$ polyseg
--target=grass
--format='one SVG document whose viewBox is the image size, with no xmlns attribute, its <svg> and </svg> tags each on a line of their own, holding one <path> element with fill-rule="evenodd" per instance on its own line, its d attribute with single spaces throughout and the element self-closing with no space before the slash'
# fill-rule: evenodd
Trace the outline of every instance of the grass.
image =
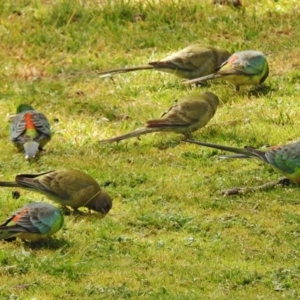
<svg viewBox="0 0 300 300">
<path fill-rule="evenodd" d="M 82 216 L 65 216 L 65 228 L 46 241 L 33 244 L 21 242 L 1 242 L 0 259 L 0 299 L 272 299 L 300 299 L 299 233 L 300 229 L 299 207 L 293 203 L 299 200 L 299 189 L 295 187 L 278 188 L 234 197 L 222 197 L 220 191 L 229 187 L 258 185 L 279 177 L 270 167 L 251 160 L 219 161 L 217 155 L 222 152 L 180 142 L 180 136 L 173 134 L 153 134 L 111 145 L 99 145 L 98 140 L 127 132 L 141 126 L 148 119 L 160 116 L 174 101 L 192 92 L 176 77 L 158 72 L 144 71 L 115 76 L 114 80 L 98 78 L 95 71 L 122 66 L 136 65 L 159 59 L 196 41 L 206 45 L 217 45 L 230 51 L 253 49 L 263 51 L 269 60 L 270 75 L 265 84 L 269 88 L 262 94 L 253 93 L 249 86 L 236 93 L 232 87 L 222 83 L 213 83 L 200 91 L 208 90 L 217 94 L 222 102 L 213 120 L 203 129 L 195 133 L 195 139 L 239 146 L 250 145 L 257 147 L 268 144 L 284 144 L 298 139 L 300 85 L 299 81 L 300 13 L 298 1 L 285 0 L 277 1 L 266 0 L 259 2 L 244 0 L 242 10 L 235 10 L 229 7 L 215 7 L 208 1 L 51 1 L 8 1 L 0 2 L 0 96 L 2 125 L 0 129 L 0 180 L 10 180 L 17 173 L 39 172 L 64 167 L 79 168 L 97 179 L 114 198 L 113 210 L 102 220 L 97 214 Z M 31 162 L 25 161 L 23 154 L 17 153 L 9 139 L 9 123 L 6 118 L 24 101 L 46 114 L 52 126 L 53 138 L 39 158 Z M 40 195 L 22 190 L 20 199 L 12 200 L 11 190 L 3 188 L 1 192 L 1 219 L 5 219 L 10 212 L 31 201 L 45 200 Z M 145 20 L 135 21 L 138 13 Z"/>
</svg>

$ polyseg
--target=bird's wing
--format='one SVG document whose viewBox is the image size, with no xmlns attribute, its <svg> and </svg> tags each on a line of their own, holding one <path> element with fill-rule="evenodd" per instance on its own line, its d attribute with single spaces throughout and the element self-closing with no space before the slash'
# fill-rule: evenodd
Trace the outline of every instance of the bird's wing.
<svg viewBox="0 0 300 300">
<path fill-rule="evenodd" d="M 32 121 L 35 126 L 37 131 L 49 137 L 51 136 L 50 124 L 48 120 L 44 114 L 42 113 L 36 112 L 32 114 Z"/>
<path fill-rule="evenodd" d="M 200 68 L 205 68 L 206 65 L 211 63 L 210 60 L 213 59 L 215 60 L 215 56 L 213 53 L 211 48 L 197 45 L 192 45 L 179 51 L 168 56 L 160 61 L 148 63 L 155 67 L 175 69 L 186 71 L 195 71 Z"/>
<path fill-rule="evenodd" d="M 291 174 L 300 169 L 300 142 L 289 144 L 287 145 L 274 147 L 265 153 L 265 155 L 269 163 L 275 167 L 283 171 L 284 172 Z"/>
<path fill-rule="evenodd" d="M 81 176 L 76 173 L 72 174 L 72 170 L 62 170 L 58 171 L 55 171 L 44 175 L 39 178 L 39 183 L 44 186 L 48 193 L 62 200 L 70 200 L 70 198 L 76 197 L 80 192 L 85 190 L 92 189 L 95 184 L 92 179 L 88 180 L 84 175 Z M 76 170 L 73 171 L 76 172 Z"/>
<path fill-rule="evenodd" d="M 30 211 L 30 220 L 33 226 L 34 227 L 38 229 L 38 230 L 41 234 L 45 234 L 49 232 L 49 231 L 56 222 L 60 217 L 60 213 L 56 208 L 51 205 L 42 203 L 41 205 L 37 204 L 39 206 L 33 207 Z"/>
<path fill-rule="evenodd" d="M 37 227 L 34 226 L 31 220 L 32 215 L 31 210 L 29 207 L 23 207 L 23 208 L 14 213 L 7 221 L 12 222 L 15 224 L 11 226 L 9 226 L 9 230 L 11 231 L 20 232 L 36 232 L 36 233 L 40 232 Z"/>
<path fill-rule="evenodd" d="M 17 140 L 20 135 L 25 131 L 26 127 L 26 121 L 24 117 L 24 113 L 18 113 L 13 119 L 10 129 L 11 140 L 13 141 Z"/>
<path fill-rule="evenodd" d="M 186 120 L 185 115 L 186 113 L 181 111 L 181 109 L 180 104 L 175 103 L 169 110 L 162 119 L 155 119 L 146 121 L 146 127 L 148 128 L 152 128 L 164 126 L 170 126 L 174 127 L 181 126 L 186 126 L 190 125 Z"/>
</svg>

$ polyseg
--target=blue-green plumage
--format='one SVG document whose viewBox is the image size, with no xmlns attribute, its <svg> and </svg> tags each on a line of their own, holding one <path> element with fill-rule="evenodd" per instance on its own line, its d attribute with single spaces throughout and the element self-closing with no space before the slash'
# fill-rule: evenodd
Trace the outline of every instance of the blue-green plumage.
<svg viewBox="0 0 300 300">
<path fill-rule="evenodd" d="M 35 202 L 26 205 L 19 210 L 13 213 L 4 223 L 0 224 L 0 239 L 8 239 L 13 237 L 17 237 L 21 239 L 32 240 L 36 240 L 41 239 L 47 237 L 61 229 L 64 223 L 63 213 L 57 208 L 49 204 L 40 202 Z"/>
</svg>

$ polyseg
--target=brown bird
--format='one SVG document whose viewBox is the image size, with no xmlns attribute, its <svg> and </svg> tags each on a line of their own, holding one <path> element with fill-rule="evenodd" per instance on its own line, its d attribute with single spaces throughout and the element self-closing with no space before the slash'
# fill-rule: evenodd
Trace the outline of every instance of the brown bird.
<svg viewBox="0 0 300 300">
<path fill-rule="evenodd" d="M 109 139 L 101 140 L 100 143 L 106 143 L 117 142 L 126 139 L 154 132 L 170 132 L 181 133 L 187 138 L 192 138 L 192 132 L 193 132 L 205 126 L 212 118 L 216 112 L 219 101 L 218 97 L 214 94 L 210 92 L 206 92 L 201 94 L 190 95 L 175 103 L 169 110 L 164 113 L 160 119 L 155 119 L 146 121 L 146 126 L 129 133 Z"/>
<path fill-rule="evenodd" d="M 21 174 L 16 176 L 14 181 L 0 181 L 0 186 L 23 188 L 36 191 L 44 195 L 51 200 L 65 206 L 70 206 L 76 210 L 80 207 L 86 207 L 89 209 L 99 212 L 106 215 L 112 207 L 112 199 L 99 185 L 93 178 L 80 170 L 70 169 L 61 169 L 37 174 Z"/>
<path fill-rule="evenodd" d="M 206 46 L 202 46 L 198 44 L 193 44 L 159 61 L 151 62 L 146 65 L 124 68 L 113 69 L 111 70 L 99 72 L 102 75 L 99 77 L 107 77 L 112 75 L 134 71 L 152 69 L 164 72 L 171 73 L 181 78 L 188 79 L 193 79 L 210 74 L 220 65 L 230 57 L 230 53 L 226 50 L 214 47 Z"/>
</svg>

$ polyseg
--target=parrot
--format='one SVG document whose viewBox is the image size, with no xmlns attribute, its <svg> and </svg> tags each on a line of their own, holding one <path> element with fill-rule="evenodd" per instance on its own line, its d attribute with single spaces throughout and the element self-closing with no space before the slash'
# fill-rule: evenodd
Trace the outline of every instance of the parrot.
<svg viewBox="0 0 300 300">
<path fill-rule="evenodd" d="M 27 104 L 22 104 L 17 107 L 17 113 L 13 119 L 10 130 L 10 134 L 11 140 L 18 149 L 20 151 L 25 151 L 25 159 L 34 158 L 38 150 L 42 150 L 46 143 L 50 141 L 51 137 L 51 133 L 49 121 L 43 113 L 38 112 L 33 109 L 31 105 Z"/>
<path fill-rule="evenodd" d="M 238 7 L 238 8 L 242 6 L 242 4 L 240 0 L 213 0 L 212 3 L 216 5 L 216 4 L 223 5 L 230 5 L 234 7 Z"/>
<path fill-rule="evenodd" d="M 274 146 L 261 150 L 246 146 L 245 148 L 239 148 L 204 142 L 193 140 L 185 140 L 186 142 L 204 146 L 217 149 L 231 152 L 239 154 L 233 157 L 238 158 L 253 157 L 268 164 L 278 173 L 284 176 L 294 183 L 298 185 L 300 184 L 300 142 L 297 142 L 279 146 Z"/>
<path fill-rule="evenodd" d="M 224 62 L 220 66 L 216 68 L 212 74 L 194 79 L 185 81 L 184 83 L 187 84 L 197 83 L 208 80 L 217 79 L 223 79 L 228 82 L 235 86 L 236 91 L 239 91 L 241 85 L 260 85 L 265 81 L 269 74 L 269 69 L 267 60 L 264 54 L 258 51 L 250 50 L 245 50 L 233 54 Z"/>
<path fill-rule="evenodd" d="M 112 207 L 112 199 L 99 185 L 94 179 L 82 171 L 74 169 L 61 169 L 59 170 L 54 170 L 36 174 L 20 174 L 15 177 L 15 181 L 0 181 L 0 186 L 9 187 L 15 187 L 27 189 L 35 191 L 45 195 L 47 198 L 64 206 L 69 206 L 76 210 L 80 207 L 86 207 L 89 209 L 102 213 L 103 215 L 107 214 Z"/>
<path fill-rule="evenodd" d="M 108 143 L 117 142 L 126 139 L 154 132 L 173 132 L 182 134 L 187 138 L 192 138 L 192 132 L 204 127 L 213 117 L 217 109 L 219 102 L 219 98 L 214 94 L 210 92 L 205 92 L 201 94 L 190 95 L 175 103 L 169 110 L 164 113 L 160 119 L 147 120 L 145 127 L 141 128 L 129 133 L 109 139 L 101 140 L 100 143 Z"/>
<path fill-rule="evenodd" d="M 193 44 L 177 52 L 170 55 L 159 61 L 150 62 L 146 65 L 138 66 L 137 67 L 121 68 L 100 72 L 97 73 L 100 74 L 100 78 L 105 77 L 111 76 L 115 74 L 124 73 L 134 71 L 152 69 L 168 73 L 172 73 L 178 77 L 186 79 L 193 79 L 198 77 L 207 75 L 211 73 L 220 65 L 230 57 L 230 53 L 226 50 L 214 47 L 208 46 L 202 46 L 198 44 Z"/>
<path fill-rule="evenodd" d="M 47 203 L 39 202 L 33 202 L 26 205 L 12 214 L 4 223 L 0 224 L 0 239 L 9 239 L 15 237 L 26 240 L 31 240 L 33 241 L 45 238 L 55 233 L 62 228 L 64 222 L 64 218 L 62 212 L 57 208 Z"/>
</svg>

